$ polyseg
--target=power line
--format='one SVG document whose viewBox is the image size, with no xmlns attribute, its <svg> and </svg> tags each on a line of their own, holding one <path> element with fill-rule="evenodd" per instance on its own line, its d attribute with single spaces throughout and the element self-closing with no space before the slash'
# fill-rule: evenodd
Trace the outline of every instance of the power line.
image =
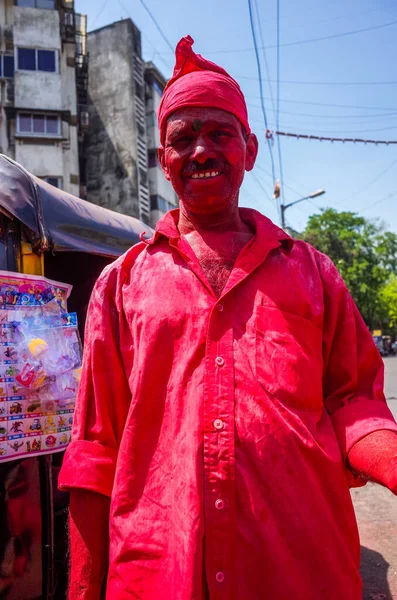
<svg viewBox="0 0 397 600">
<path fill-rule="evenodd" d="M 333 115 L 325 114 L 305 113 L 285 111 L 283 110 L 279 112 L 282 114 L 301 117 L 307 117 L 318 118 L 325 119 L 323 118 L 336 119 L 374 119 L 376 120 L 393 116 L 393 117 L 397 116 L 397 108 L 394 112 L 386 113 L 367 114 L 361 115 Z M 255 108 L 260 108 L 259 104 L 246 103 L 248 107 Z M 268 111 L 272 112 L 276 112 L 276 110 L 268 109 Z"/>
<path fill-rule="evenodd" d="M 260 15 L 257 0 L 253 0 L 255 1 L 255 5 L 258 23 L 258 27 L 262 46 L 263 52 L 262 52 L 264 60 L 268 85 L 270 94 L 270 98 L 273 108 L 273 112 L 276 112 L 276 108 L 274 98 L 272 87 L 270 81 L 270 72 L 267 57 L 266 50 L 264 47 L 262 29 L 260 22 Z M 260 97 L 257 98 L 260 100 Z M 260 108 L 260 105 L 257 106 Z"/>
<path fill-rule="evenodd" d="M 279 129 L 280 107 L 280 38 L 280 6 L 279 0 L 277 0 L 277 15 L 276 19 L 277 41 L 276 68 L 276 96 L 277 100 L 276 111 L 276 121 L 277 129 Z M 284 184 L 283 169 L 281 149 L 281 140 L 278 135 L 277 140 L 278 156 L 279 160 L 280 180 L 280 205 L 284 204 Z"/>
<path fill-rule="evenodd" d="M 380 179 L 397 163 L 397 159 L 394 159 L 390 165 L 380 173 L 373 179 L 362 188 L 352 194 L 344 199 L 343 202 L 344 203 L 350 200 L 360 194 L 366 190 Z"/>
<path fill-rule="evenodd" d="M 385 85 L 396 85 L 397 81 L 389 81 L 355 82 L 325 82 L 307 81 L 287 80 L 283 80 L 280 82 L 284 84 L 299 85 L 328 86 L 362 86 Z M 253 80 L 253 81 L 257 80 L 257 77 L 248 76 L 242 75 L 235 75 L 235 78 L 238 79 Z M 270 80 L 273 83 L 277 82 L 274 80 Z"/>
<path fill-rule="evenodd" d="M 266 50 L 264 46 L 260 15 L 258 4 L 257 0 L 254 0 L 258 24 L 258 28 L 261 42 L 262 46 L 262 52 L 265 66 L 268 85 L 272 104 L 273 108 L 273 112 L 276 112 L 276 106 L 274 98 L 272 86 L 270 82 L 270 73 L 269 66 L 267 58 Z M 282 168 L 281 155 L 280 150 L 280 146 L 279 142 L 277 143 L 278 151 L 279 166 L 280 176 L 280 180 L 283 181 Z M 277 209 L 279 212 L 279 202 L 276 197 L 276 203 Z M 273 179 L 273 184 L 275 185 L 274 177 Z M 283 193 L 283 188 L 281 188 L 281 193 Z"/>
<path fill-rule="evenodd" d="M 170 68 L 172 69 L 172 66 L 171 66 L 162 58 L 161 53 L 158 52 L 156 48 L 145 34 L 146 33 L 143 33 L 143 37 L 147 42 L 153 49 L 155 53 L 158 57 L 160 61 L 164 64 L 167 69 Z M 126 13 L 129 18 L 133 21 L 133 20 L 129 11 L 122 1 L 123 0 L 118 0 L 118 2 L 121 7 Z"/>
<path fill-rule="evenodd" d="M 266 198 L 270 203 L 274 205 L 275 203 L 273 199 L 271 197 L 268 191 L 263 185 L 262 183 L 253 171 L 250 172 L 250 173 L 258 185 L 264 193 Z"/>
<path fill-rule="evenodd" d="M 369 139 L 349 138 L 343 138 L 322 136 L 314 135 L 293 133 L 289 132 L 275 131 L 268 131 L 267 133 L 271 138 L 275 135 L 280 135 L 300 139 L 300 138 L 304 139 L 322 141 L 338 142 L 349 143 L 359 143 L 381 145 L 397 145 L 397 140 L 373 140 Z"/>
<path fill-rule="evenodd" d="M 307 196 L 306 195 L 306 194 L 302 192 L 298 192 L 297 190 L 293 188 L 289 185 L 285 184 L 285 188 L 287 188 L 288 189 L 299 197 Z M 265 169 L 261 166 L 256 164 L 254 168 L 262 172 L 271 178 L 271 174 Z M 307 201 L 309 202 L 317 208 L 321 210 L 321 207 L 320 207 L 309 199 L 308 197 Z M 297 206 L 294 208 L 301 209 L 299 208 L 301 207 Z M 299 182 L 298 185 L 300 185 Z"/>
<path fill-rule="evenodd" d="M 282 47 L 289 47 L 333 39 L 355 35 L 396 25 L 397 21 L 393 21 L 385 23 L 355 30 L 314 38 L 305 39 L 288 42 L 279 45 Z M 249 48 L 217 50 L 207 50 L 208 53 L 215 54 L 235 53 L 250 52 L 255 49 L 251 47 Z M 277 44 L 271 45 L 265 47 L 266 50 L 271 49 L 277 49 Z M 263 48 L 258 48 L 258 50 Z"/>
<path fill-rule="evenodd" d="M 366 32 L 383 28 L 392 26 L 397 24 L 397 21 L 394 21 L 382 24 L 360 29 L 347 32 L 314 38 L 292 42 L 282 44 L 283 47 L 289 47 L 298 45 L 311 43 L 321 41 L 355 35 Z"/>
<path fill-rule="evenodd" d="M 322 133 L 329 134 L 343 135 L 346 134 L 362 134 L 378 132 L 383 131 L 388 131 L 397 129 L 397 125 L 392 125 L 394 126 L 390 126 L 372 129 L 367 128 L 351 130 L 339 129 L 321 129 Z M 296 124 L 283 124 L 283 128 L 294 128 Z M 312 131 L 304 128 L 302 129 L 300 125 L 298 127 L 302 132 L 310 134 Z M 277 128 L 275 125 L 274 129 L 277 130 Z M 317 131 L 319 128 L 317 126 Z M 363 126 L 366 124 L 362 124 Z"/>
<path fill-rule="evenodd" d="M 108 1 L 109 0 L 104 0 L 104 1 L 95 17 L 94 18 L 91 25 L 89 26 L 93 28 L 95 23 L 96 23 L 99 17 L 102 13 Z"/>
<path fill-rule="evenodd" d="M 174 53 L 174 49 L 172 45 L 168 39 L 160 26 L 152 13 L 144 1 L 145 0 L 139 0 L 142 5 L 146 11 L 149 15 L 160 34 L 170 49 L 172 53 Z"/>
<path fill-rule="evenodd" d="M 371 208 L 376 205 L 387 200 L 388 200 L 397 195 L 397 192 L 394 192 L 366 206 L 362 209 L 361 208 L 360 212 L 363 212 L 370 208 Z"/>
<path fill-rule="evenodd" d="M 263 89 L 261 68 L 258 49 L 254 24 L 253 18 L 252 5 L 252 0 L 248 0 L 248 4 L 250 21 L 251 31 L 254 43 L 256 60 L 259 79 L 259 83 L 261 103 L 262 111 L 266 129 L 268 129 L 267 122 L 267 118 L 265 106 L 264 101 L 264 96 Z M 272 171 L 273 177 L 273 181 L 274 187 L 276 183 L 275 169 L 273 153 L 270 139 L 267 139 L 268 147 L 271 159 Z"/>
<path fill-rule="evenodd" d="M 297 104 L 304 104 L 316 106 L 323 106 L 335 108 L 353 108 L 361 110 L 375 110 L 396 111 L 397 107 L 379 107 L 359 105 L 350 105 L 330 103 L 324 103 L 318 102 L 297 100 L 285 99 L 280 99 L 280 102 L 284 103 Z M 246 98 L 255 99 L 261 99 L 257 96 L 245 96 Z M 257 77 L 252 79 L 257 80 Z M 264 97 L 268 100 L 269 98 Z"/>
</svg>

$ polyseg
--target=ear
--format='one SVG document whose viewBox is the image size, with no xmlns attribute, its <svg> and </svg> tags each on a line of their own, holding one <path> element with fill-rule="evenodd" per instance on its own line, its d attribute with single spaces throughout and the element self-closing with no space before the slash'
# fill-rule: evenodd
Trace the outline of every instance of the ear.
<svg viewBox="0 0 397 600">
<path fill-rule="evenodd" d="M 257 138 L 255 134 L 251 133 L 248 137 L 246 144 L 246 150 L 245 171 L 251 171 L 255 164 L 256 159 L 258 152 L 258 142 Z"/>
<path fill-rule="evenodd" d="M 165 153 L 164 149 L 161 145 L 158 149 L 158 159 L 166 179 L 170 181 L 170 177 L 168 169 L 165 162 Z"/>
</svg>

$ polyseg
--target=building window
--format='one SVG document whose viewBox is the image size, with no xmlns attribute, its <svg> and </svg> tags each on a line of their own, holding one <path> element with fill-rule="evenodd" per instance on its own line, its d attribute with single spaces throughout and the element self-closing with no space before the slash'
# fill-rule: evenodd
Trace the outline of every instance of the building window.
<svg viewBox="0 0 397 600">
<path fill-rule="evenodd" d="M 55 51 L 49 50 L 37 50 L 37 62 L 39 71 L 54 72 L 56 71 L 56 66 Z"/>
<path fill-rule="evenodd" d="M 59 116 L 53 115 L 26 113 L 19 113 L 17 116 L 17 134 L 24 134 L 33 136 L 54 137 L 59 137 L 61 134 L 61 125 Z"/>
<path fill-rule="evenodd" d="M 147 128 L 153 127 L 155 124 L 156 120 L 156 116 L 154 112 L 152 112 L 146 115 L 146 124 Z"/>
<path fill-rule="evenodd" d="M 30 48 L 25 48 L 19 47 L 17 50 L 18 70 L 22 70 L 52 72 L 57 72 L 56 50 L 45 50 Z"/>
<path fill-rule="evenodd" d="M 12 55 L 0 55 L 0 77 L 7 78 L 13 78 L 14 76 L 14 56 Z"/>
<path fill-rule="evenodd" d="M 151 210 L 158 210 L 164 213 L 175 208 L 175 206 L 169 202 L 159 195 L 152 195 L 150 198 Z"/>
<path fill-rule="evenodd" d="M 17 6 L 26 7 L 39 8 L 50 9 L 54 9 L 55 7 L 55 0 L 16 0 L 16 4 Z"/>
<path fill-rule="evenodd" d="M 157 150 L 149 150 L 148 155 L 148 168 L 158 167 L 158 155 Z"/>
<path fill-rule="evenodd" d="M 156 90 L 159 95 L 162 96 L 163 92 L 163 90 L 161 86 L 155 81 L 153 81 L 153 86 L 154 90 Z"/>
<path fill-rule="evenodd" d="M 62 177 L 48 176 L 44 177 L 41 177 L 42 180 L 59 189 L 62 189 L 63 187 L 63 182 Z"/>
</svg>

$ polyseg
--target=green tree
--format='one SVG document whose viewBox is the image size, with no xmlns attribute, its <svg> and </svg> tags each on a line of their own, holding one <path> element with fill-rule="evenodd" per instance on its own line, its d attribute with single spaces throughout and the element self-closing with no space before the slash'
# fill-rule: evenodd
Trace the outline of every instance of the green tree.
<svg viewBox="0 0 397 600">
<path fill-rule="evenodd" d="M 384 328 L 390 331 L 397 331 L 397 276 L 393 275 L 382 289 L 380 293 L 380 298 L 383 306 L 385 317 L 385 323 Z"/>
<path fill-rule="evenodd" d="M 303 239 L 331 258 L 339 270 L 357 305 L 364 319 L 369 327 L 376 328 L 382 327 L 387 313 L 385 306 L 386 300 L 381 293 L 390 278 L 397 270 L 397 236 L 391 232 L 384 232 L 382 227 L 355 213 L 346 211 L 340 212 L 330 208 L 310 217 L 306 228 L 302 235 Z"/>
</svg>

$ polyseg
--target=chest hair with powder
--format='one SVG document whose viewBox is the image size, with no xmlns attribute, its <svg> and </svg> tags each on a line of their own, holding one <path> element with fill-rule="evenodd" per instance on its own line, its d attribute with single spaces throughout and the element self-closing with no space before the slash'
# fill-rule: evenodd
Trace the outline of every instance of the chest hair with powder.
<svg viewBox="0 0 397 600">
<path fill-rule="evenodd" d="M 245 240 L 237 239 L 239 240 L 229 240 L 224 246 L 219 246 L 216 250 L 207 245 L 202 243 L 198 245 L 194 244 L 194 249 L 200 265 L 217 297 L 220 296 L 226 284 L 240 250 L 244 244 Z"/>
</svg>

